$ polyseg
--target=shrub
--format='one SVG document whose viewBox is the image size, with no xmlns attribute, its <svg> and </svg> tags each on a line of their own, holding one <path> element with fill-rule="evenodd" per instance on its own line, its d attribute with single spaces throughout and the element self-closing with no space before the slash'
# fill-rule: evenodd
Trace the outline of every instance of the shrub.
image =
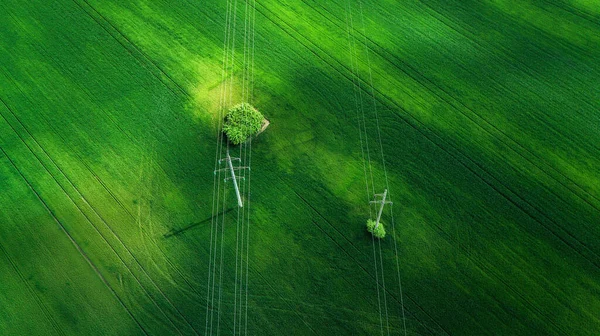
<svg viewBox="0 0 600 336">
<path fill-rule="evenodd" d="M 243 143 L 250 137 L 257 134 L 260 131 L 264 117 L 258 110 L 248 103 L 242 103 L 235 106 L 229 110 L 225 118 L 223 130 L 229 140 L 235 145 Z"/>
<path fill-rule="evenodd" d="M 373 220 L 369 219 L 368 221 L 367 219 L 367 230 L 372 233 L 375 237 L 381 239 L 385 237 L 386 236 L 386 232 L 383 224 L 384 223 L 380 222 L 376 229 L 376 222 Z"/>
</svg>

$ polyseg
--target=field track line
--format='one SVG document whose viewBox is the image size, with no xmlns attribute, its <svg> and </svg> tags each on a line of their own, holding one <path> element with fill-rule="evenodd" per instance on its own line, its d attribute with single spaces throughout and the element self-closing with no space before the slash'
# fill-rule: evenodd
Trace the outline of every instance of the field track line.
<svg viewBox="0 0 600 336">
<path fill-rule="evenodd" d="M 465 26 L 430 7 L 425 4 L 423 5 L 431 12 L 431 16 L 436 18 L 438 21 L 468 40 L 479 50 L 484 52 L 500 61 L 506 65 L 513 67 L 526 74 L 533 80 L 551 90 L 556 90 L 557 82 L 563 90 L 569 90 L 569 87 L 562 85 L 562 80 L 553 76 L 555 80 L 555 85 L 551 85 L 544 81 L 538 80 L 538 76 L 543 74 L 529 67 L 520 60 L 510 55 L 505 46 L 501 44 L 495 45 L 491 43 L 487 43 L 493 50 L 501 51 L 505 58 L 501 57 L 495 53 L 491 53 L 488 48 L 484 46 L 482 41 L 469 36 L 475 34 Z M 578 101 L 589 106 L 594 110 L 598 109 L 588 99 L 578 99 Z M 546 54 L 554 60 L 556 57 L 537 45 L 533 45 L 538 51 Z M 547 99 L 547 97 L 541 96 L 536 91 L 529 91 L 542 99 Z M 589 119 L 590 115 L 582 115 L 579 110 L 575 112 L 583 118 Z M 515 92 L 503 84 L 499 83 L 499 85 L 510 91 Z M 553 117 L 544 111 L 540 111 L 551 119 Z M 598 150 L 598 146 L 595 144 L 588 144 Z M 562 62 L 564 66 L 570 67 L 570 64 Z M 571 142 L 568 136 L 565 140 Z M 528 90 L 528 86 L 521 85 Z M 511 58 L 515 62 L 509 62 Z M 521 66 L 515 65 L 520 62 Z M 586 84 L 579 81 L 582 85 Z M 539 119 L 536 114 L 536 119 Z M 590 70 L 595 71 L 595 69 Z"/>
<path fill-rule="evenodd" d="M 375 53 L 418 83 L 426 90 L 446 103 L 451 106 L 462 115 L 494 138 L 499 139 L 492 132 L 496 132 L 516 145 L 521 150 L 533 157 L 563 178 L 575 186 L 581 192 L 600 203 L 600 201 L 597 197 L 586 190 L 577 183 L 541 158 L 536 154 L 524 146 L 469 107 L 460 101 L 456 99 L 444 89 L 424 75 L 415 68 L 399 58 L 388 52 L 386 48 L 362 33 L 357 33 L 367 39 L 381 50 L 371 49 Z M 600 212 L 600 208 L 581 195 L 563 182 L 559 181 L 555 176 L 544 169 L 513 147 L 508 147 L 516 154 L 560 185 L 595 210 Z M 399 62 L 408 68 L 419 77 L 442 92 L 442 94 L 437 93 L 421 80 L 397 66 L 395 62 L 388 57 L 386 53 Z M 469 111 L 486 125 L 492 129 L 491 131 L 480 124 L 474 118 L 470 117 L 457 105 L 460 105 Z M 547 188 L 546 189 L 556 197 L 566 203 L 564 197 Z M 340 25 L 321 13 L 318 9 L 313 9 L 341 29 Z M 536 117 L 540 121 L 546 125 L 553 128 L 557 133 L 561 133 L 545 121 Z M 479 45 L 477 41 L 465 36 L 464 37 Z M 514 92 L 503 84 L 498 83 L 509 91 Z M 564 137 L 566 141 L 574 144 L 570 138 Z M 593 144 L 594 148 L 599 149 L 599 147 Z M 334 17 L 336 16 L 325 10 Z M 460 35 L 465 35 L 457 31 Z M 486 49 L 480 46 L 484 50 Z"/>
<path fill-rule="evenodd" d="M 39 148 L 43 151 L 46 156 L 69 183 L 83 201 L 104 224 L 107 228 L 116 238 L 135 261 L 146 276 L 163 297 L 181 316 L 193 330 L 195 330 L 175 305 L 170 300 L 158 286 L 137 259 L 104 219 L 87 200 L 79 190 L 61 169 L 57 164 L 27 129 L 15 114 L 8 108 L 15 119 L 19 122 L 21 126 L 33 140 Z M 169 316 L 165 313 L 155 300 L 141 283 L 139 279 L 115 249 L 113 245 L 109 243 L 105 235 L 100 232 L 92 220 L 74 200 L 62 185 L 38 156 L 25 141 L 9 122 L 5 119 L 8 124 L 32 153 L 75 206 L 103 239 L 105 243 L 109 246 L 126 268 L 127 268 L 138 284 L 172 324 L 178 330 L 177 326 L 173 323 Z M 5 104 L 7 108 L 9 107 Z"/>
<path fill-rule="evenodd" d="M 572 248 L 579 254 L 597 267 L 600 267 L 600 262 L 596 263 L 581 253 L 579 249 L 575 249 L 571 243 L 567 243 L 565 239 L 560 236 L 546 225 L 542 223 L 541 219 L 535 216 L 530 212 L 524 210 L 523 203 L 527 206 L 532 208 L 548 220 L 554 223 L 558 230 L 565 233 L 568 237 L 574 240 L 597 257 L 597 254 L 550 218 L 546 216 L 543 212 L 515 193 L 511 189 L 504 185 L 496 178 L 481 166 L 461 151 L 455 146 L 448 143 L 439 135 L 433 131 L 422 122 L 407 111 L 390 97 L 381 91 L 376 89 L 377 94 L 383 98 L 377 98 L 377 101 L 383 106 L 387 106 L 392 109 L 397 109 L 404 112 L 404 114 L 395 113 L 394 115 L 427 139 L 433 145 L 447 154 L 463 167 L 467 169 L 476 177 L 490 187 L 495 190 L 504 198 L 551 232 L 564 242 L 568 246 Z M 300 40 L 298 37 L 288 33 L 288 35 L 300 43 L 318 58 L 327 64 L 342 76 L 350 80 L 346 74 L 330 63 Z M 506 193 L 500 193 L 497 187 L 493 186 L 482 174 L 477 173 L 476 169 L 481 171 L 510 192 L 516 200 L 515 200 Z M 266 18 L 286 32 L 288 31 L 263 12 L 259 11 Z M 459 157 L 463 157 L 467 162 L 462 161 Z M 340 66 L 345 67 L 342 63 Z M 442 145 L 444 142 L 447 146 Z M 299 35 L 306 39 L 303 35 Z M 456 154 L 451 153 L 456 152 Z M 475 168 L 470 167 L 475 166 Z"/>
<path fill-rule="evenodd" d="M 570 13 L 583 19 L 595 25 L 600 26 L 600 21 L 596 21 L 594 18 L 590 18 L 591 15 L 575 7 L 576 6 L 569 5 L 569 3 L 561 1 L 549 1 L 545 3 L 550 3 L 557 8 Z"/>
<path fill-rule="evenodd" d="M 596 200 L 599 199 L 585 190 L 575 182 L 548 164 L 532 152 L 521 145 L 513 139 L 507 135 L 485 119 L 463 104 L 459 102 L 463 106 L 468 109 L 475 115 L 481 119 L 509 139 L 531 155 L 532 155 L 539 160 L 544 163 L 549 167 L 554 170 L 560 175 L 567 179 L 585 193 Z M 591 203 L 586 199 L 581 197 L 577 192 L 575 192 L 569 187 L 565 185 L 561 182 L 553 178 L 557 182 L 565 188 L 572 191 L 576 195 L 586 203 L 591 206 L 595 208 L 596 210 L 600 211 L 596 206 Z M 529 162 L 535 167 L 539 169 L 545 173 L 550 177 L 552 176 L 544 170 L 515 150 L 513 148 L 513 151 Z M 433 93 L 441 99 L 445 101 L 456 108 L 460 113 L 460 110 L 453 104 L 439 95 L 435 94 L 431 89 L 426 86 L 422 84 L 424 88 L 428 89 L 429 91 Z M 116 30 L 126 39 L 128 39 L 124 35 L 105 18 L 102 18 L 107 22 Z M 478 126 L 479 124 L 462 112 L 462 114 L 469 119 Z M 451 96 L 440 87 L 434 83 L 433 83 L 437 88 L 443 91 L 447 95 Z M 379 54 L 391 63 L 394 64 L 394 63 L 390 61 L 383 54 Z M 413 68 L 412 70 L 417 72 L 421 76 L 426 79 L 428 79 Z M 382 47 L 375 42 L 369 38 L 370 41 L 375 44 L 382 48 Z M 154 64 L 154 62 L 148 58 L 145 54 L 142 53 L 148 60 Z M 477 43 L 476 41 L 468 37 L 467 38 L 475 43 Z M 127 40 L 137 49 L 139 50 L 131 41 Z M 564 199 L 558 195 L 554 195 L 558 197 L 564 201 Z M 92 6 L 88 4 L 93 10 L 97 12 Z M 416 79 L 414 80 L 420 83 L 422 82 Z M 406 74 L 408 75 L 414 78 L 411 74 Z M 157 65 L 156 67 L 162 71 Z M 176 81 L 171 80 L 176 84 Z M 407 65 L 408 67 L 412 68 L 412 67 Z M 316 11 L 320 13 L 317 9 Z M 400 61 L 403 63 L 406 65 L 404 62 Z M 465 35 L 459 32 L 460 34 Z M 97 13 L 100 15 L 102 14 Z M 171 77 L 166 76 L 169 78 Z M 427 81 L 431 82 L 430 80 Z"/>
<path fill-rule="evenodd" d="M 70 152 L 74 154 L 77 158 L 79 162 L 83 164 L 86 168 L 94 177 L 97 181 L 107 192 L 123 210 L 127 213 L 135 224 L 136 219 L 133 215 L 125 206 L 120 200 L 97 175 L 82 158 L 78 155 L 76 151 L 72 149 L 68 141 L 53 127 L 51 123 L 47 121 L 48 125 L 54 130 L 54 134 L 56 134 L 62 139 L 64 143 L 67 147 L 71 148 Z M 183 275 L 178 267 L 176 267 L 166 255 L 160 246 L 157 245 L 165 257 L 165 259 L 180 275 L 186 284 L 197 294 L 199 294 L 195 289 Z M 124 133 L 126 137 L 132 141 L 132 143 L 137 145 L 125 131 L 120 128 L 112 118 L 107 113 L 107 117 Z M 158 164 L 157 164 L 163 172 L 164 172 L 164 168 Z M 92 211 L 96 212 L 94 208 L 92 206 Z M 55 162 L 55 165 L 60 171 L 60 167 L 59 169 Z M 133 255 L 130 251 L 130 255 L 134 256 Z M 149 279 L 153 282 L 152 278 Z M 112 231 L 110 227 L 108 228 Z M 129 250 L 126 246 L 125 248 Z M 12 81 L 12 78 L 9 79 Z M 141 266 L 141 264 L 137 263 Z"/>
<path fill-rule="evenodd" d="M 76 151 L 72 150 L 71 151 L 72 154 L 73 152 L 78 159 L 87 169 L 103 187 L 120 206 L 127 212 L 132 219 L 133 223 L 135 223 L 135 217 L 131 213 L 114 194 L 106 185 L 77 153 Z M 49 159 L 54 163 L 54 165 L 63 175 L 78 193 L 81 195 L 79 191 L 74 185 L 62 171 L 54 161 L 46 152 L 43 148 L 27 130 L 21 121 L 20 121 L 13 112 L 13 115 L 32 138 L 44 152 Z M 54 128 L 50 122 L 46 120 L 46 121 L 54 131 L 63 141 L 66 146 L 70 147 L 69 142 L 64 139 L 60 133 Z M 134 259 L 137 260 L 133 254 L 129 250 L 124 243 L 121 243 Z M 86 199 L 82 197 L 82 198 L 91 209 L 99 216 L 93 207 L 88 203 Z M 111 232 L 113 231 L 104 220 L 105 224 Z M 26 97 L 26 95 L 21 90 L 19 86 L 13 82 Z M 154 284 L 154 282 L 152 278 L 148 276 L 151 282 Z M 138 263 L 144 272 L 145 271 L 139 262 Z M 118 240 L 121 241 L 119 237 L 115 234 Z M 166 260 L 172 265 L 173 266 L 170 260 Z M 139 284 L 139 280 L 136 277 L 136 279 Z M 8 79 L 12 81 L 12 77 Z M 158 289 L 162 294 L 162 290 Z M 178 272 L 179 270 L 177 267 L 176 269 Z M 185 278 L 184 281 L 187 282 Z M 100 217 L 100 219 L 104 219 Z M 129 269 L 126 265 L 125 266 Z"/>
<path fill-rule="evenodd" d="M 80 254 L 86 261 L 105 285 L 106 285 L 128 314 L 135 322 L 145 335 L 148 335 L 148 333 L 127 307 L 106 279 L 100 272 L 99 270 L 67 230 L 54 214 L 46 203 L 23 174 L 4 150 L 0 146 L 0 151 L 6 156 L 11 164 L 26 183 L 31 191 L 33 192 L 44 207 L 54 220 L 59 226 L 61 230 L 67 237 Z"/>
<path fill-rule="evenodd" d="M 260 276 L 270 289 L 278 296 L 279 296 L 280 300 L 287 303 L 290 308 L 289 311 L 290 311 L 294 312 L 307 327 L 311 330 L 314 335 L 318 335 L 318 334 L 313 328 L 301 315 L 291 304 L 291 303 L 283 298 L 283 297 L 267 279 L 260 272 L 252 267 L 253 271 Z"/>
<path fill-rule="evenodd" d="M 324 59 L 319 56 L 315 54 L 316 56 L 322 59 L 326 62 L 328 63 L 328 62 L 324 60 Z M 273 21 L 274 23 L 278 25 L 278 24 Z M 264 15 L 266 14 L 262 13 L 260 13 Z M 306 45 L 304 46 L 308 48 Z M 301 43 L 303 42 L 298 41 Z M 283 22 L 282 20 L 281 22 Z M 301 34 L 300 33 L 300 35 L 301 35 Z M 384 103 L 384 105 L 385 105 L 385 104 Z M 437 145 L 437 144 L 436 143 L 436 145 Z M 438 146 L 439 146 L 439 145 L 438 144 Z M 470 169 L 469 168 L 469 170 L 470 170 Z M 512 202 L 511 201 L 511 203 L 512 203 Z M 534 217 L 534 219 L 535 219 L 535 218 Z M 552 232 L 552 231 L 551 230 L 551 232 Z M 562 240 L 562 239 L 561 238 L 561 240 Z"/>
<path fill-rule="evenodd" d="M 546 166 L 557 174 L 571 183 L 581 192 L 600 203 L 600 199 L 582 187 L 576 182 L 569 177 L 565 175 L 538 155 L 511 137 L 491 122 L 457 99 L 451 94 L 412 66 L 390 52 L 380 44 L 359 31 L 357 35 L 361 35 L 380 50 L 369 48 L 391 65 L 395 67 L 411 78 L 423 88 L 449 105 L 453 107 L 458 112 L 494 138 L 499 139 L 492 132 L 496 132 L 513 143 L 520 149 Z M 600 211 L 599 207 L 580 195 L 579 193 L 563 183 L 550 173 L 542 168 L 512 146 L 510 146 L 511 150 L 534 167 L 541 171 L 597 211 Z M 324 15 L 321 11 L 302 0 L 306 4 L 323 17 L 341 29 L 344 28 L 330 17 L 335 17 L 338 21 L 342 20 L 326 9 L 325 10 L 330 16 Z M 474 43 L 481 50 L 488 51 L 479 42 L 463 34 L 438 18 L 442 23 Z M 486 128 L 462 111 L 462 107 L 478 118 L 491 129 L 491 131 Z M 537 120 L 552 128 L 558 134 L 563 134 L 558 130 L 546 121 L 536 116 Z M 397 66 L 394 60 L 402 64 L 416 74 L 416 76 Z M 514 93 L 514 91 L 493 78 L 489 78 L 507 90 Z M 573 140 L 563 135 L 563 138 L 570 143 L 576 145 Z M 563 197 L 552 192 L 558 198 L 564 201 Z M 592 145 L 597 151 L 600 147 L 592 143 Z M 441 93 L 434 92 L 437 88 Z M 436 88 L 433 90 L 428 84 Z M 539 97 L 538 93 L 531 92 Z M 498 58 L 506 63 L 508 61 Z M 529 70 L 529 68 L 521 69 L 519 70 Z M 530 74 L 534 79 L 536 77 Z M 584 100 L 588 105 L 590 103 Z M 446 57 L 450 60 L 454 59 Z"/>
<path fill-rule="evenodd" d="M 171 268 L 174 269 L 189 288 L 187 288 L 183 285 L 177 282 L 170 273 L 169 271 L 163 271 L 155 261 L 146 245 L 145 247 L 146 253 L 151 260 L 155 268 L 176 287 L 183 292 L 187 294 L 192 294 L 200 298 L 200 293 L 196 288 L 197 284 L 192 285 L 190 281 L 182 272 L 177 265 L 173 264 L 167 254 L 159 243 L 156 242 L 152 217 L 152 208 L 148 209 L 147 219 L 147 223 L 150 229 L 150 243 L 159 249 L 164 259 Z M 144 156 L 144 161 L 141 171 L 147 168 L 151 170 L 153 165 L 157 163 L 155 157 L 156 154 L 155 147 L 152 147 L 149 160 Z M 133 218 L 131 213 L 126 209 L 123 208 L 126 214 L 133 220 L 141 224 L 141 215 L 139 215 L 135 218 Z M 142 183 L 146 183 L 146 177 L 140 175 L 140 179 L 145 179 Z M 163 192 L 162 184 L 160 186 L 159 193 Z M 155 182 L 150 178 L 150 182 L 153 186 Z M 142 204 L 139 202 L 138 206 Z"/>
<path fill-rule="evenodd" d="M 388 102 L 396 108 L 406 113 L 406 116 L 398 114 L 393 114 L 398 118 L 422 135 L 433 145 L 446 153 L 457 161 L 461 165 L 469 170 L 475 176 L 483 181 L 490 187 L 498 192 L 498 188 L 492 185 L 485 178 L 464 162 L 458 159 L 459 156 L 463 157 L 469 162 L 497 182 L 500 186 L 505 188 L 516 198 L 539 213 L 544 217 L 554 223 L 560 231 L 564 232 L 578 243 L 597 257 L 598 255 L 563 228 L 557 225 L 555 221 L 547 217 L 546 215 L 503 184 L 492 175 L 454 146 L 450 145 L 450 148 L 458 153 L 458 155 L 453 154 L 445 147 L 433 140 L 433 138 L 437 138 L 441 143 L 445 142 L 442 138 L 409 113 L 401 106 L 384 93 L 376 89 L 377 93 L 385 99 L 378 99 L 379 103 L 386 107 Z M 523 207 L 511 198 L 506 193 L 500 193 L 500 195 L 507 199 L 510 203 L 516 206 L 533 219 L 552 233 L 556 235 L 558 234 L 542 223 L 540 219 L 525 211 Z M 350 80 L 346 75 L 310 48 L 296 37 L 288 33 L 288 35 L 296 40 L 303 45 L 317 57 L 327 64 L 341 75 Z M 280 26 L 283 31 L 287 31 L 282 27 L 262 12 L 260 13 L 276 25 Z M 566 243 L 564 237 L 556 236 L 568 246 L 573 247 L 570 243 Z M 584 256 L 583 257 L 598 267 L 595 262 Z M 575 249 L 577 253 L 583 256 L 579 250 Z M 298 34 L 305 38 L 302 34 Z"/>
<path fill-rule="evenodd" d="M 25 278 L 14 261 L 10 256 L 6 250 L 0 242 L 0 249 L 4 255 L 5 255 L 12 267 L 15 272 L 26 287 L 29 292 L 28 294 L 33 297 L 44 316 L 50 323 L 58 335 L 66 335 L 58 323 L 49 311 L 48 307 L 45 305 L 44 301 L 32 287 L 30 283 Z M 6 155 L 4 151 L 3 150 L 3 154 Z"/>
<path fill-rule="evenodd" d="M 504 285 L 514 296 L 519 298 L 529 305 L 528 309 L 541 316 L 544 316 L 537 307 L 524 297 L 518 290 L 511 286 L 496 272 L 492 272 L 490 268 L 479 262 L 468 253 L 466 248 L 460 245 L 459 249 L 471 263 L 481 270 L 488 270 L 487 274 L 491 275 Z M 330 226 L 341 236 L 343 237 L 353 246 L 352 242 L 350 241 L 338 230 L 317 210 L 306 200 L 301 195 L 294 191 L 301 200 Z M 368 274 L 375 280 L 372 274 L 365 269 L 360 264 L 352 255 L 339 245 L 336 240 L 323 230 L 317 223 L 312 221 L 325 233 L 349 256 L 359 265 L 361 269 Z M 433 225 L 437 228 L 439 234 L 450 244 L 457 241 L 457 240 L 447 233 L 442 230 L 442 228 L 437 225 Z M 391 292 L 387 291 L 394 299 L 398 304 L 401 301 Z M 433 321 L 434 321 L 432 317 L 426 313 L 424 309 L 419 306 L 420 309 Z M 416 301 L 406 294 L 405 295 L 416 305 L 417 305 Z M 448 334 L 449 333 L 438 324 L 438 327 Z M 561 330 L 566 336 L 569 333 L 567 333 Z M 291 188 L 288 183 L 284 182 L 290 188 Z M 520 324 L 525 325 L 521 321 L 519 320 Z M 406 309 L 409 313 L 411 312 L 407 309 Z M 556 323 L 550 322 L 554 325 Z M 515 318 L 519 318 L 516 315 Z"/>
<path fill-rule="evenodd" d="M 431 16 L 435 17 L 438 21 L 468 40 L 479 50 L 485 52 L 499 60 L 506 65 L 514 68 L 526 74 L 537 83 L 551 90 L 557 90 L 555 85 L 551 85 L 545 81 L 540 81 L 537 76 L 542 74 L 538 71 L 529 67 L 520 60 L 515 58 L 510 55 L 502 44 L 496 46 L 488 42 L 492 49 L 501 51 L 506 59 L 501 57 L 495 53 L 491 53 L 483 44 L 480 40 L 467 36 L 467 34 L 475 35 L 474 33 L 466 27 L 436 10 L 424 4 L 431 13 Z M 556 133 L 562 135 L 562 140 L 572 144 L 576 144 L 571 137 L 563 135 L 556 127 L 551 125 L 546 120 L 540 119 L 539 115 L 534 115 L 534 118 L 553 130 Z M 594 110 L 598 109 L 588 99 L 576 99 Z M 515 91 L 493 78 L 488 77 L 506 90 L 518 95 Z M 569 180 L 590 197 L 598 200 L 598 197 L 593 195 L 565 176 Z M 542 96 L 536 92 L 531 90 L 526 86 L 522 84 L 523 87 L 531 93 L 542 99 L 547 99 L 547 97 Z M 587 145 L 592 147 L 596 150 L 600 149 L 596 143 L 579 143 L 578 146 Z M 554 55 L 535 45 L 534 46 L 540 51 L 555 59 Z M 573 110 L 582 118 L 589 119 L 590 115 L 584 115 L 578 110 Z M 550 119 L 556 120 L 553 116 L 547 113 L 543 109 L 539 111 Z M 555 83 L 562 83 L 561 78 L 555 78 Z M 569 90 L 568 86 L 561 85 L 562 90 Z M 571 65 L 563 62 L 563 65 L 569 66 Z M 509 62 L 510 58 L 515 62 Z M 514 64 L 519 62 L 521 66 Z M 553 169 L 555 168 L 549 165 Z"/>
<path fill-rule="evenodd" d="M 313 304 L 297 300 L 284 298 L 277 290 L 256 268 L 252 267 L 251 270 L 259 275 L 263 279 L 270 290 L 277 295 L 278 299 L 270 296 L 257 296 L 262 297 L 278 302 L 285 302 L 291 309 L 283 309 L 279 308 L 256 306 L 262 309 L 270 309 L 285 312 L 296 312 L 296 315 L 301 316 L 301 314 L 307 316 L 316 316 L 320 317 L 333 310 L 355 314 L 360 314 L 366 316 L 371 316 L 377 320 L 379 316 L 375 316 L 375 313 L 350 309 L 332 305 L 325 305 Z M 320 312 L 306 313 L 308 312 L 300 312 L 292 307 L 293 303 L 299 306 L 304 306 L 308 307 L 312 310 L 320 310 Z M 369 323 L 369 325 L 379 327 L 379 322 L 374 323 Z M 351 320 L 341 319 L 337 319 L 335 320 L 342 321 L 352 322 Z"/>
<path fill-rule="evenodd" d="M 172 286 L 180 290 L 187 295 L 192 291 L 186 288 L 175 281 L 169 271 L 165 271 L 155 260 L 154 255 L 148 247 L 149 244 L 157 245 L 154 241 L 154 228 L 152 224 L 152 200 L 148 200 L 146 192 L 138 195 L 136 218 L 135 222 L 138 229 L 139 237 L 143 249 L 150 265 L 149 268 L 154 268 L 154 272 L 163 277 Z M 150 155 L 143 154 L 141 161 L 139 173 L 137 177 L 140 185 L 150 185 L 151 190 L 154 192 L 154 184 L 152 179 L 148 178 L 149 174 L 146 170 L 151 170 L 154 161 L 152 157 L 155 149 L 152 147 Z M 165 253 L 161 250 L 161 252 L 166 259 Z"/>
<path fill-rule="evenodd" d="M 164 70 L 122 32 L 97 10 L 86 0 L 82 0 L 86 5 L 90 9 L 101 19 L 99 19 L 86 10 L 82 4 L 77 0 L 72 0 L 82 11 L 91 18 L 135 58 L 143 64 L 146 64 L 158 70 L 161 75 L 166 77 L 177 89 L 179 93 L 189 97 L 189 93 L 178 83 Z M 167 84 L 164 79 L 153 71 L 146 67 L 149 71 L 151 73 L 169 89 L 173 94 L 177 94 L 170 85 Z M 101 23 L 104 22 L 110 26 L 125 42 L 120 39 L 105 26 Z M 137 53 L 139 54 L 144 58 L 142 59 L 134 54 Z"/>
<path fill-rule="evenodd" d="M 362 252 L 344 235 L 323 215 L 315 208 L 302 196 L 296 191 L 286 182 L 282 180 L 283 183 L 294 192 L 299 199 L 310 209 L 322 219 L 333 229 L 342 237 L 359 253 L 365 256 L 364 252 Z M 360 262 L 340 245 L 337 240 L 328 233 L 319 225 L 313 220 L 313 224 L 314 224 L 322 231 L 346 254 L 373 280 L 375 281 L 376 279 L 372 273 L 362 266 Z M 450 335 L 441 325 L 437 324 L 429 314 L 422 308 L 416 304 L 416 301 L 411 298 L 409 299 L 422 310 L 421 311 L 442 330 L 448 335 Z M 399 305 L 400 301 L 393 293 L 386 289 L 385 292 L 389 294 Z M 425 323 L 411 314 L 409 310 L 405 308 L 407 312 L 413 316 L 422 326 L 429 328 Z M 407 294 L 404 295 L 408 296 Z"/>
<path fill-rule="evenodd" d="M 58 181 L 55 176 L 51 173 L 47 167 L 20 136 L 13 127 L 13 130 L 19 137 L 23 143 L 27 146 L 30 151 L 42 165 L 46 171 L 52 178 L 55 182 L 62 190 L 67 197 L 79 211 L 93 227 L 98 234 L 102 237 L 105 243 L 109 246 L 119 259 L 125 267 L 132 275 L 138 284 L 159 309 L 171 323 L 173 323 L 168 316 L 164 312 L 160 306 L 158 306 L 156 302 L 152 296 L 148 292 L 137 277 L 136 277 L 131 269 L 118 253 L 116 251 L 113 246 L 109 243 L 106 238 L 96 227 L 88 216 L 74 201 L 64 188 Z M 60 170 L 55 163 L 53 164 Z M 52 159 L 46 154 L 51 161 Z M 12 129 L 12 125 L 8 124 Z M 66 177 L 62 171 L 60 172 Z M 87 202 L 84 198 L 84 202 L 88 203 Z M 177 329 L 174 323 L 173 326 Z M 38 142 L 33 138 L 36 143 Z M 40 147 L 38 143 L 38 147 Z"/>
</svg>

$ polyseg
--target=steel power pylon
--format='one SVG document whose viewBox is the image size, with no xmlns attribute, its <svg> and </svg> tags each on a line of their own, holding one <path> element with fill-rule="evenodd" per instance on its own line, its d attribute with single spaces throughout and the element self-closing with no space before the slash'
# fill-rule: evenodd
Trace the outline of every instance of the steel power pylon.
<svg viewBox="0 0 600 336">
<path fill-rule="evenodd" d="M 234 167 L 231 161 L 241 161 L 241 158 L 232 158 L 229 153 L 229 148 L 227 151 L 226 158 L 219 160 L 219 164 L 226 160 L 228 167 L 217 170 L 213 173 L 217 174 L 217 172 L 227 170 L 230 172 L 231 176 L 224 179 L 226 181 L 230 179 L 233 181 L 235 191 L 239 207 L 243 207 L 243 202 L 239 190 L 238 182 L 238 178 L 244 179 L 244 177 L 238 177 L 235 172 L 236 170 L 249 169 L 251 167 L 242 166 Z"/>
<path fill-rule="evenodd" d="M 386 201 L 387 194 L 387 190 L 386 188 L 383 194 L 375 194 L 374 196 L 375 200 L 374 201 L 370 201 L 370 203 L 375 204 L 381 204 L 381 206 L 378 213 L 376 221 L 375 229 L 377 228 L 380 222 L 380 220 L 385 204 L 392 204 L 394 203 L 390 201 Z M 377 200 L 377 197 L 381 197 L 381 200 Z"/>
</svg>

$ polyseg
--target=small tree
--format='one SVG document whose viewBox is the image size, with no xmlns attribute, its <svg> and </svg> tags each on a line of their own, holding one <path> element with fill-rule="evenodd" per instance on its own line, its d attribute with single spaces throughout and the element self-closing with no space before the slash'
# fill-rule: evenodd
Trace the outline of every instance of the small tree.
<svg viewBox="0 0 600 336">
<path fill-rule="evenodd" d="M 223 126 L 223 130 L 227 137 L 234 145 L 238 145 L 246 141 L 250 137 L 259 133 L 262 126 L 263 116 L 258 110 L 248 103 L 242 103 L 235 106 L 229 110 L 225 118 L 225 121 Z"/>
<path fill-rule="evenodd" d="M 375 237 L 381 239 L 385 237 L 386 236 L 386 232 L 383 223 L 380 222 L 378 226 L 377 226 L 375 221 L 371 219 L 370 219 L 368 220 L 367 221 L 367 230 L 372 233 Z"/>
</svg>

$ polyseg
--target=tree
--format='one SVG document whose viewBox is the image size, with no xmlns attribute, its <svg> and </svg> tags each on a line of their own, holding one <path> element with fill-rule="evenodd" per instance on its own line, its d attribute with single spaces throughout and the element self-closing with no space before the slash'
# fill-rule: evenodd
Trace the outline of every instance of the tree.
<svg viewBox="0 0 600 336">
<path fill-rule="evenodd" d="M 223 126 L 223 130 L 227 137 L 235 146 L 245 142 L 250 137 L 259 133 L 261 129 L 264 118 L 262 114 L 258 110 L 248 103 L 242 103 L 235 106 L 229 110 L 225 118 L 225 121 Z"/>
<path fill-rule="evenodd" d="M 375 237 L 381 239 L 385 237 L 386 236 L 386 232 L 383 223 L 380 222 L 378 226 L 377 227 L 377 223 L 374 220 L 370 219 L 368 220 L 367 221 L 367 230 L 372 233 Z"/>
</svg>

